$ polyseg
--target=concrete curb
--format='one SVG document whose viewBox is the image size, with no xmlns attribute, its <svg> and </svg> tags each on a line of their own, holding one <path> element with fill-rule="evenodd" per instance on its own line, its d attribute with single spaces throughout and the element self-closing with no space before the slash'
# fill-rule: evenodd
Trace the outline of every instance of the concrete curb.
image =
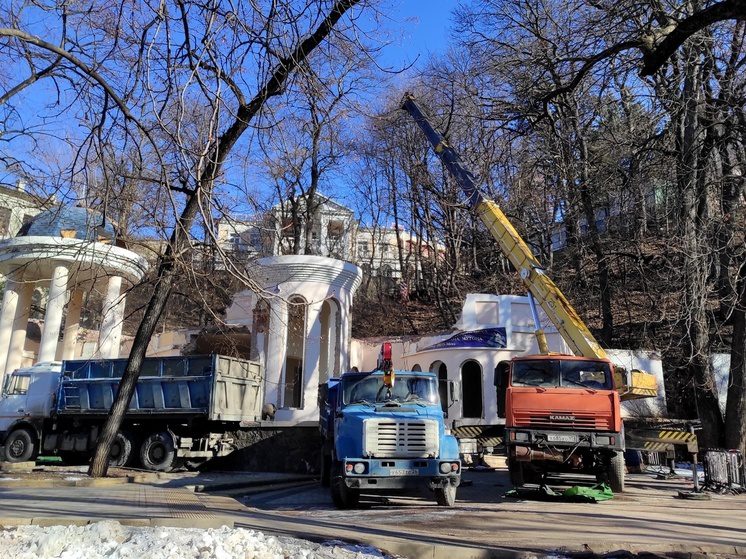
<svg viewBox="0 0 746 559">
<path fill-rule="evenodd" d="M 4 482 L 0 477 L 0 488 L 44 488 L 67 487 L 107 487 L 135 482 L 135 476 L 124 476 L 126 477 L 108 478 L 91 478 L 85 477 L 75 480 L 56 479 L 38 480 L 29 480 L 17 479 L 12 481 Z"/>
<path fill-rule="evenodd" d="M 250 480 L 230 482 L 208 482 L 200 484 L 186 485 L 184 487 L 196 493 L 219 492 L 229 492 L 233 493 L 245 489 L 281 488 L 280 486 L 292 484 L 307 484 L 313 482 L 315 477 L 306 475 L 299 475 L 272 479 L 256 480 Z"/>
<path fill-rule="evenodd" d="M 212 528 L 218 528 L 223 526 L 234 527 L 234 519 L 223 516 L 206 516 L 198 518 L 160 517 L 152 518 L 100 518 L 78 517 L 45 517 L 23 518 L 0 518 L 0 528 L 4 528 L 33 525 L 38 526 L 50 526 L 69 525 L 82 526 L 108 520 L 116 521 L 125 526 L 142 527 L 154 527 L 199 528 L 203 529 Z"/>
</svg>

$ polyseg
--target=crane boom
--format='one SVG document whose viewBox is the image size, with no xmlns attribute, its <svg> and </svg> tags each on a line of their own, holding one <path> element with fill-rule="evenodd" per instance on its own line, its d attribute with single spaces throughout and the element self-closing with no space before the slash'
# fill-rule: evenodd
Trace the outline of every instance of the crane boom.
<svg viewBox="0 0 746 559">
<path fill-rule="evenodd" d="M 497 203 L 484 197 L 476 186 L 473 175 L 462 163 L 457 153 L 430 123 L 411 95 L 406 94 L 401 106 L 411 114 L 415 121 L 423 131 L 440 159 L 454 178 L 468 199 L 470 205 L 498 243 L 501 250 L 518 272 L 524 285 L 541 307 L 549 319 L 576 355 L 592 358 L 607 358 L 606 353 L 596 340 L 570 303 L 549 276 Z"/>
<path fill-rule="evenodd" d="M 494 237 L 503 253 L 518 272 L 525 287 L 542 309 L 573 352 L 577 355 L 589 358 L 608 359 L 607 355 L 568 300 L 548 275 L 543 267 L 496 202 L 485 198 L 477 186 L 473 175 L 462 163 L 457 153 L 431 124 L 411 94 L 405 94 L 401 107 L 410 114 L 429 140 L 436 154 L 454 178 L 467 198 L 471 207 Z M 625 400 L 657 396 L 656 376 L 634 369 L 628 377 L 622 368 L 617 368 L 615 382 Z M 540 347 L 544 351 L 543 332 L 537 327 L 537 335 Z"/>
</svg>

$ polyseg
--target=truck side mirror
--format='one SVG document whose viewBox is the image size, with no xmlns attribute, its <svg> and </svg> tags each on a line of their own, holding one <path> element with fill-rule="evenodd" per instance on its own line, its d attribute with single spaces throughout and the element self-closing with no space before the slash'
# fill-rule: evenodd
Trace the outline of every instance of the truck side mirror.
<svg viewBox="0 0 746 559">
<path fill-rule="evenodd" d="M 461 386 L 458 381 L 448 381 L 449 397 L 450 403 L 453 403 L 459 401 L 461 396 L 460 392 Z"/>
</svg>

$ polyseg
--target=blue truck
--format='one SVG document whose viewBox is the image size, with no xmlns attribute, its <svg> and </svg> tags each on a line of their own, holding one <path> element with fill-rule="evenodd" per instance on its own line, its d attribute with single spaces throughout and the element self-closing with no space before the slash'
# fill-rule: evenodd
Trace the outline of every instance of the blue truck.
<svg viewBox="0 0 746 559">
<path fill-rule="evenodd" d="M 391 367 L 390 346 L 383 349 L 378 369 L 371 372 L 349 372 L 322 385 L 320 393 L 321 475 L 323 485 L 330 487 L 332 499 L 338 508 L 353 508 L 358 505 L 361 493 L 388 493 L 430 490 L 440 506 L 453 506 L 461 476 L 458 440 L 447 431 L 439 398 L 436 375 L 428 372 L 396 371 Z"/>
<path fill-rule="evenodd" d="M 218 355 L 145 358 L 135 392 L 110 454 L 110 464 L 116 466 L 136 466 L 155 471 L 166 471 L 182 466 L 196 466 L 210 458 L 227 455 L 234 449 L 233 432 L 256 424 L 261 414 L 261 370 L 260 363 Z M 43 363 L 17 370 L 6 377 L 0 398 L 0 458 L 10 462 L 33 460 L 38 454 L 55 454 L 70 462 L 86 462 L 94 450 L 100 430 L 110 411 L 127 359 L 91 359 Z"/>
</svg>

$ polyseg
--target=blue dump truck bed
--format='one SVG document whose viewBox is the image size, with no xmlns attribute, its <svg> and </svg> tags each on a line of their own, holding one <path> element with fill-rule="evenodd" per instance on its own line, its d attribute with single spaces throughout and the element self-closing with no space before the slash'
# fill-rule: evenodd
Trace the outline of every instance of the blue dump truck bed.
<svg viewBox="0 0 746 559">
<path fill-rule="evenodd" d="M 157 414 L 200 415 L 215 421 L 257 421 L 261 415 L 261 371 L 258 363 L 216 355 L 204 356 L 145 358 L 136 388 L 127 414 L 147 416 Z M 60 415 L 104 415 L 108 413 L 114 399 L 127 359 L 72 360 L 63 362 L 62 379 L 57 397 L 56 412 Z"/>
</svg>

